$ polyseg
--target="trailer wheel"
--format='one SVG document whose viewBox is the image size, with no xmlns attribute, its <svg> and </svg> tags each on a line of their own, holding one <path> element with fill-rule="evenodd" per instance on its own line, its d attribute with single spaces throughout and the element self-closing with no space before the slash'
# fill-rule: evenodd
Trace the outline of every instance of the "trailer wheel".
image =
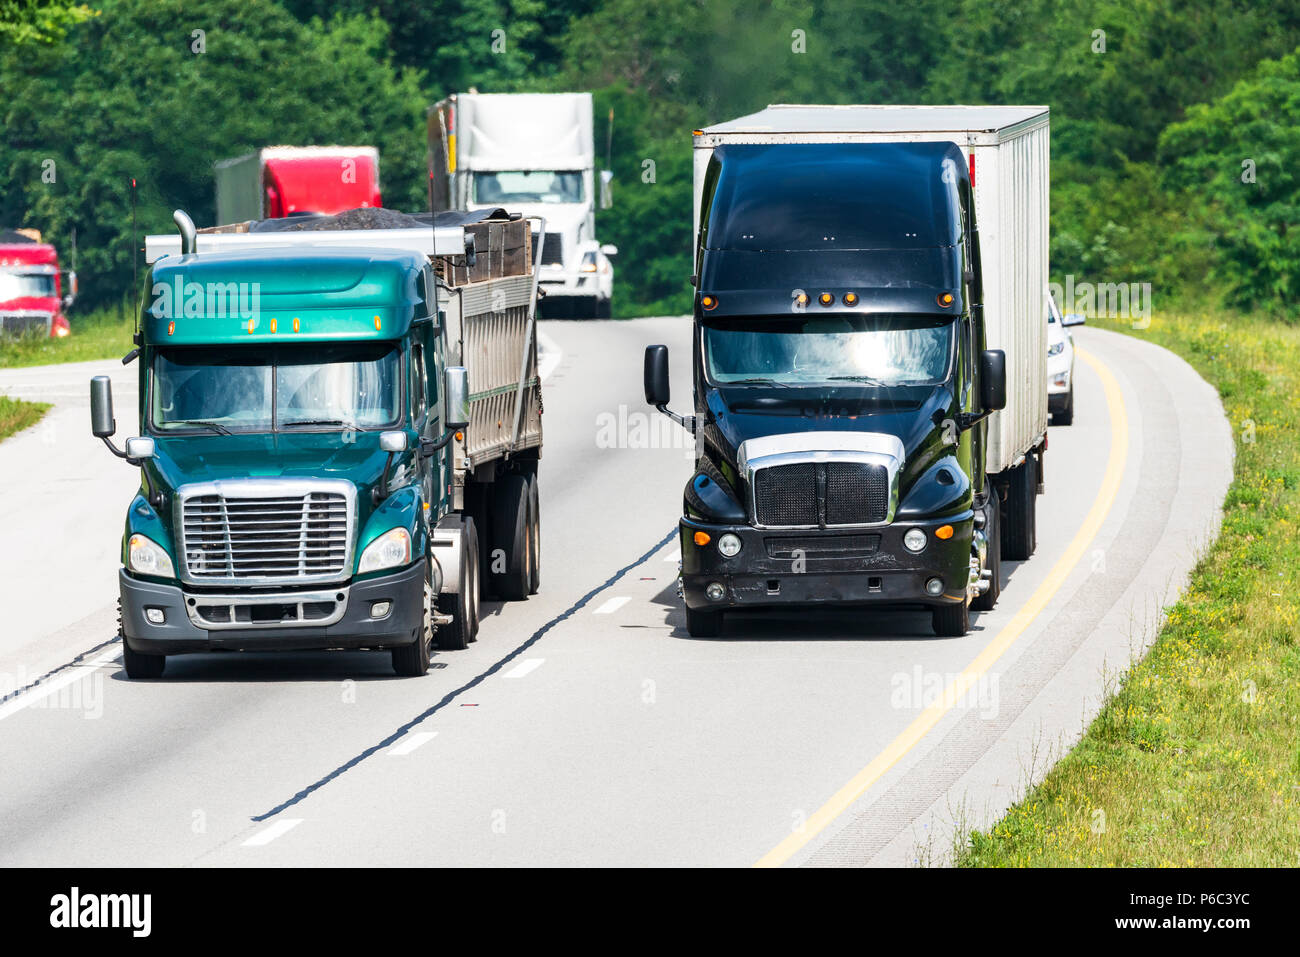
<svg viewBox="0 0 1300 957">
<path fill-rule="evenodd" d="M 160 678 L 164 673 L 166 661 L 166 655 L 136 652 L 130 648 L 125 636 L 122 636 L 124 669 L 129 679 L 153 679 Z"/>
<path fill-rule="evenodd" d="M 489 563 L 492 573 L 493 591 L 504 600 L 511 601 L 523 600 L 528 596 L 530 587 L 529 554 L 531 547 L 528 514 L 528 481 L 524 476 L 512 474 L 499 477 L 494 488 L 493 531 L 493 553 Z"/>
<path fill-rule="evenodd" d="M 722 611 L 714 611 L 694 610 L 687 607 L 686 611 L 687 629 L 692 638 L 709 638 L 719 636 L 722 632 L 724 615 Z"/>
<path fill-rule="evenodd" d="M 538 486 L 538 480 L 536 474 L 531 474 L 528 480 L 529 489 L 528 493 L 530 540 L 529 563 L 530 567 L 529 584 L 529 595 L 537 594 L 540 588 L 540 510 Z"/>
<path fill-rule="evenodd" d="M 481 620 L 482 563 L 480 553 L 481 536 L 478 531 L 478 524 L 472 516 L 465 516 L 463 520 L 465 529 L 465 546 L 467 550 L 467 573 L 468 579 L 465 593 L 467 597 L 469 616 L 469 642 L 476 642 Z"/>
<path fill-rule="evenodd" d="M 986 530 L 988 541 L 986 550 L 987 568 L 989 572 L 989 586 L 987 590 L 975 598 L 971 605 L 973 609 L 979 611 L 993 610 L 1000 596 L 1001 545 L 1001 519 L 999 507 L 994 506 L 986 508 L 987 522 Z"/>
<path fill-rule="evenodd" d="M 961 604 L 933 606 L 932 611 L 932 629 L 937 637 L 962 637 L 968 634 L 970 627 L 969 613 L 971 604 L 964 600 Z"/>
<path fill-rule="evenodd" d="M 435 597 L 432 585 L 430 564 L 426 559 L 426 569 L 423 586 L 423 612 L 420 631 L 410 644 L 389 649 L 394 672 L 400 677 L 420 677 L 427 673 L 430 662 L 434 630 L 431 618 L 435 603 Z"/>
<path fill-rule="evenodd" d="M 1001 558 L 1014 561 L 1028 560 L 1036 548 L 1036 519 L 1037 469 L 1035 461 L 1031 453 L 1019 467 L 1011 470 L 1003 518 Z"/>
</svg>

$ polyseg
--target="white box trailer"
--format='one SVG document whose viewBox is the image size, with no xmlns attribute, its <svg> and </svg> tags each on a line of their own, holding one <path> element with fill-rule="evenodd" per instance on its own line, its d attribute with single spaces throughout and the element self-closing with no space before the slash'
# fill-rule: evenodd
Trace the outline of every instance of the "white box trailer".
<svg viewBox="0 0 1300 957">
<path fill-rule="evenodd" d="M 1047 425 L 1047 304 L 1049 213 L 1049 109 L 1045 106 L 855 106 L 773 105 L 757 113 L 696 131 L 694 138 L 694 226 L 697 235 L 704 175 L 714 148 L 726 144 L 922 142 L 953 142 L 970 163 L 983 276 L 987 348 L 1005 351 L 1008 387 L 1006 407 L 990 417 L 987 469 L 992 474 L 1012 468 L 1045 439 Z"/>
</svg>

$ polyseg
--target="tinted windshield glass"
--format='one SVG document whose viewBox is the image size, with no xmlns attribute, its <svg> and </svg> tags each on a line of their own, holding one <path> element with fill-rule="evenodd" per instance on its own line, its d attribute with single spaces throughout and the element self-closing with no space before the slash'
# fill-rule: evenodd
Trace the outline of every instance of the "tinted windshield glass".
<svg viewBox="0 0 1300 957">
<path fill-rule="evenodd" d="M 583 201 L 582 173 L 575 171 L 505 171 L 492 173 L 474 173 L 472 202 L 498 204 L 525 203 L 578 203 Z"/>
<path fill-rule="evenodd" d="M 24 297 L 53 297 L 55 293 L 55 277 L 51 274 L 28 274 L 0 271 L 0 301 Z"/>
<path fill-rule="evenodd" d="M 845 316 L 828 318 L 721 320 L 702 329 L 708 376 L 716 385 L 842 385 L 855 383 L 882 386 L 923 385 L 939 383 L 947 377 L 952 349 L 954 324 L 948 317 L 928 323 L 915 317 L 900 319 L 884 317 Z"/>
<path fill-rule="evenodd" d="M 268 350 L 263 347 L 193 348 L 161 351 L 154 362 L 151 417 L 154 427 L 161 430 L 254 431 L 314 429 L 380 428 L 395 424 L 399 417 L 399 352 L 391 343 L 314 345 L 309 350 Z"/>
</svg>

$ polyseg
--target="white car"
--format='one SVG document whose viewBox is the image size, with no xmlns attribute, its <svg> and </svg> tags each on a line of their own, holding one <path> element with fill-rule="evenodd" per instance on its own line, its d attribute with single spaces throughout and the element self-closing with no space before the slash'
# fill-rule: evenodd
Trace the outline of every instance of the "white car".
<svg viewBox="0 0 1300 957">
<path fill-rule="evenodd" d="M 1078 313 L 1062 316 L 1053 298 L 1048 296 L 1048 356 L 1047 361 L 1048 383 L 1048 407 L 1054 425 L 1069 425 L 1073 422 L 1074 402 L 1073 374 L 1074 368 L 1074 349 L 1073 340 L 1068 327 L 1085 323 L 1085 317 Z"/>
</svg>

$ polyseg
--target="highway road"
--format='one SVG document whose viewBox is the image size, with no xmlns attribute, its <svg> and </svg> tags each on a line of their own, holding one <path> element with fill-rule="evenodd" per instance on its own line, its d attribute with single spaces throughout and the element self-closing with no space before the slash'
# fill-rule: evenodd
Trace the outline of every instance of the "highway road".
<svg viewBox="0 0 1300 957">
<path fill-rule="evenodd" d="M 55 402 L 44 425 L 0 444 L 0 599 L 6 612 L 0 638 L 0 756 L 0 865 L 901 865 L 944 863 L 954 827 L 986 825 L 1037 779 L 1094 715 L 1106 685 L 1146 643 L 1216 525 L 1231 471 L 1231 434 L 1216 394 L 1177 357 L 1137 338 L 1080 329 L 1075 425 L 1051 430 L 1036 557 L 1005 565 L 1001 602 L 963 639 L 936 639 L 923 612 L 754 614 L 729 620 L 723 638 L 691 640 L 675 590 L 675 523 L 694 454 L 689 439 L 643 405 L 641 353 L 652 342 L 671 346 L 677 409 L 690 406 L 690 320 L 671 318 L 615 322 L 542 322 L 546 351 L 542 593 L 526 602 L 486 605 L 480 640 L 465 652 L 439 652 L 426 678 L 395 679 L 386 653 L 207 655 L 171 659 L 163 680 L 129 682 L 121 670 L 114 606 L 123 512 L 139 476 L 89 438 L 86 379 L 100 370 L 114 374 L 120 437 L 134 424 L 133 370 L 113 362 L 0 372 L 0 392 Z"/>
</svg>

